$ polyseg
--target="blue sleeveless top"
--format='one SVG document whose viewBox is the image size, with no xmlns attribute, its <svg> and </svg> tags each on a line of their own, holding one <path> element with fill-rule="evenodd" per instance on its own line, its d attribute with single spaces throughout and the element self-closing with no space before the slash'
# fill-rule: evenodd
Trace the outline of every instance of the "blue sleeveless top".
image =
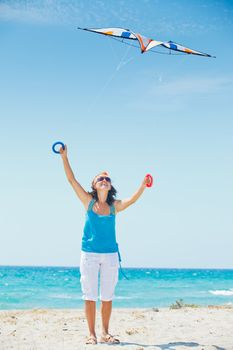
<svg viewBox="0 0 233 350">
<path fill-rule="evenodd" d="M 95 203 L 95 199 L 91 199 L 88 209 L 86 213 L 86 220 L 84 228 L 84 231 L 82 239 L 82 251 L 88 252 L 101 253 L 111 253 L 118 252 L 118 246 L 116 241 L 115 224 L 115 208 L 112 204 L 110 207 L 110 215 L 99 215 L 93 211 L 93 207 Z"/>
</svg>

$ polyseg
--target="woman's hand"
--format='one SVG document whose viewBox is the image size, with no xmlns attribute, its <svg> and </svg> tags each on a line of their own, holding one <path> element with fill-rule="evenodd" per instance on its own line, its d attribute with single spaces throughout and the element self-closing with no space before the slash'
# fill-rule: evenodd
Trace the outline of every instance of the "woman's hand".
<svg viewBox="0 0 233 350">
<path fill-rule="evenodd" d="M 143 187 L 146 188 L 148 184 L 152 183 L 151 182 L 150 178 L 147 176 L 145 176 L 142 184 Z"/>
<path fill-rule="evenodd" d="M 60 147 L 59 151 L 61 156 L 63 159 L 66 158 L 67 158 L 67 147 L 68 146 L 64 145 L 65 148 L 63 150 L 63 147 Z"/>
</svg>

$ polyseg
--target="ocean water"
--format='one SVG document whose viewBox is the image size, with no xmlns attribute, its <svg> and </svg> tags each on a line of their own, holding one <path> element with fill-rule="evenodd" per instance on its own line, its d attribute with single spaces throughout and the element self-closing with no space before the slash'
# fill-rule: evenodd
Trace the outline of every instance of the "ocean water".
<svg viewBox="0 0 233 350">
<path fill-rule="evenodd" d="M 215 269 L 170 269 L 148 268 L 124 268 L 124 272 L 128 278 L 127 280 L 120 272 L 120 276 L 115 295 L 114 306 L 126 308 L 168 307 L 178 299 L 182 299 L 186 303 L 198 304 L 199 305 L 233 304 L 233 270 Z M 0 309 L 20 309 L 43 308 L 82 308 L 83 306 L 81 289 L 79 280 L 80 278 L 79 268 L 59 267 L 34 267 L 0 266 Z"/>
</svg>

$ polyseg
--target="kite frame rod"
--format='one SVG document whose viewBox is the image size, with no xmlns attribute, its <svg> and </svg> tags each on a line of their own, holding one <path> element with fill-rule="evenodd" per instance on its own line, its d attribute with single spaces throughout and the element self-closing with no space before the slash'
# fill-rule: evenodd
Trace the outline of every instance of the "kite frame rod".
<svg viewBox="0 0 233 350">
<path fill-rule="evenodd" d="M 119 37 L 116 37 L 118 38 L 111 36 L 109 36 L 109 38 L 116 41 L 135 48 L 140 49 L 140 46 L 134 45 L 126 42 L 123 40 L 127 38 L 123 38 L 121 41 Z M 151 49 L 147 52 L 149 53 L 151 52 L 160 54 L 164 55 L 168 55 L 179 56 L 184 55 L 184 56 L 188 54 L 186 53 L 180 53 L 176 54 L 171 52 L 171 53 L 162 52 Z M 164 47 L 164 49 L 168 49 L 166 48 Z M 178 51 L 181 52 L 183 51 Z M 175 49 L 174 51 L 176 51 Z"/>
<path fill-rule="evenodd" d="M 123 39 L 132 40 L 139 40 L 136 38 L 125 38 L 120 36 L 114 35 L 111 34 L 111 35 L 103 33 L 97 31 L 95 31 L 99 29 L 97 27 L 96 30 L 94 30 L 86 28 L 77 27 L 77 29 L 82 30 L 88 31 L 91 32 L 98 34 L 107 36 L 108 37 L 114 37 Z M 114 28 L 121 29 L 123 28 L 118 27 L 114 27 Z M 125 29 L 126 31 L 130 31 L 132 33 L 129 29 Z"/>
<path fill-rule="evenodd" d="M 213 56 L 209 54 L 205 53 L 201 51 L 195 50 L 197 49 L 193 49 L 191 50 L 198 52 L 196 53 L 192 53 L 186 52 L 183 54 L 190 55 L 196 55 L 204 57 L 215 58 L 217 57 L 215 56 Z M 168 48 L 163 44 L 161 44 L 164 48 L 175 51 L 182 52 L 184 51 L 178 49 Z M 174 42 L 175 45 L 178 45 L 184 47 L 184 45 L 182 44 L 180 44 L 176 42 Z M 174 43 L 171 41 L 166 42 L 169 43 Z"/>
</svg>

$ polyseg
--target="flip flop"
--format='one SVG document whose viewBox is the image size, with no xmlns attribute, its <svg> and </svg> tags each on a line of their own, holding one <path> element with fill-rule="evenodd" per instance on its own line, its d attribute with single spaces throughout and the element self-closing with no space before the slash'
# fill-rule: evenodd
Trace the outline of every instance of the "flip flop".
<svg viewBox="0 0 233 350">
<path fill-rule="evenodd" d="M 101 337 L 100 339 L 100 343 L 116 344 L 119 344 L 120 342 L 120 340 L 109 334 L 106 335 Z"/>
<path fill-rule="evenodd" d="M 93 345 L 97 344 L 97 339 L 94 337 L 92 336 L 88 338 L 85 344 L 89 344 Z"/>
</svg>

